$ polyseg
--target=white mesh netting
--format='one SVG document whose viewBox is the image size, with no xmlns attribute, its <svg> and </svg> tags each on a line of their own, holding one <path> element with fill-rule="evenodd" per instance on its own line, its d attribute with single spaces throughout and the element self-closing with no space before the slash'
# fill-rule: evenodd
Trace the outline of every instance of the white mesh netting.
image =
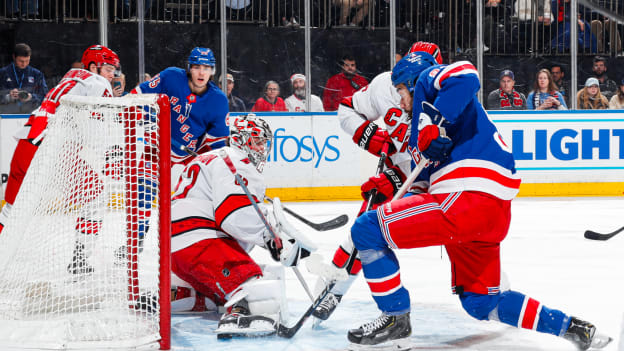
<svg viewBox="0 0 624 351">
<path fill-rule="evenodd" d="M 0 347 L 59 348 L 63 349 L 108 348 L 149 347 L 160 339 L 159 326 L 159 242 L 158 188 L 159 174 L 157 154 L 151 151 L 159 149 L 158 126 L 159 108 L 155 95 L 132 95 L 122 98 L 102 98 L 65 96 L 54 117 L 49 120 L 47 132 L 30 166 L 0 238 Z M 148 309 L 135 308 L 136 302 L 141 296 L 148 297 Z"/>
</svg>

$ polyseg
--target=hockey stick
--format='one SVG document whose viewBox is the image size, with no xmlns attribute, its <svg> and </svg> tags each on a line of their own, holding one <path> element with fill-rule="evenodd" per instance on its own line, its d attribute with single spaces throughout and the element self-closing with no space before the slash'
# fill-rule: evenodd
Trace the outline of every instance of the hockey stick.
<svg viewBox="0 0 624 351">
<path fill-rule="evenodd" d="M 287 327 L 284 325 L 280 325 L 278 329 L 278 336 L 286 338 L 291 338 L 295 335 L 305 322 L 313 313 L 314 311 L 323 300 L 331 291 L 336 284 L 336 281 L 331 281 L 321 292 L 317 298 L 292 327 Z M 389 148 L 389 144 L 387 142 L 382 148 L 379 159 L 376 172 L 377 175 L 382 172 L 387 156 L 387 152 Z M 344 268 L 345 270 L 350 271 L 358 255 L 358 250 L 354 247 Z M 376 189 L 371 189 L 365 211 L 368 211 L 372 208 L 373 200 L 376 194 Z"/>
<path fill-rule="evenodd" d="M 345 213 L 335 218 L 325 222 L 317 223 L 312 222 L 298 214 L 287 208 L 283 207 L 284 211 L 297 219 L 307 225 L 318 231 L 325 231 L 335 229 L 344 226 L 348 221 L 348 217 Z M 273 203 L 273 199 L 269 197 L 265 196 L 265 198 L 268 202 Z"/>
<path fill-rule="evenodd" d="M 317 223 L 312 222 L 298 214 L 286 207 L 282 206 L 285 212 L 291 215 L 302 222 L 309 226 L 318 231 L 325 231 L 335 229 L 344 226 L 348 221 L 348 216 L 344 214 L 325 222 Z M 183 145 L 178 144 L 172 141 L 181 150 L 195 157 L 199 155 L 196 152 Z M 273 199 L 269 197 L 265 196 L 265 198 L 269 203 L 273 203 Z"/>
<path fill-rule="evenodd" d="M 219 155 L 224 161 L 245 193 L 251 204 L 267 229 L 275 241 L 276 247 L 279 249 L 283 247 L 280 237 L 277 234 L 273 229 L 260 209 L 253 196 L 242 178 L 238 173 L 231 159 L 224 149 L 219 150 Z M 313 296 L 301 274 L 296 266 L 292 266 L 292 268 L 309 297 L 313 300 Z"/>
<path fill-rule="evenodd" d="M 584 237 L 591 240 L 597 240 L 604 241 L 608 240 L 619 233 L 623 231 L 624 231 L 624 227 L 623 227 L 611 233 L 603 234 L 595 232 L 590 230 L 586 230 L 584 234 Z"/>
</svg>

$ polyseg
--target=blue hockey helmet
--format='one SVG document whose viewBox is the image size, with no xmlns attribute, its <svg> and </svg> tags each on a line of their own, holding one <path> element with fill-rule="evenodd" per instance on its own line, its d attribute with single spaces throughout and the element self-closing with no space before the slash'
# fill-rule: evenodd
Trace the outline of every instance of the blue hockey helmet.
<svg viewBox="0 0 624 351">
<path fill-rule="evenodd" d="M 392 76 L 391 74 L 392 83 L 395 87 L 401 84 L 405 84 L 411 94 L 413 93 L 416 82 L 422 71 L 429 67 L 437 64 L 436 59 L 430 54 L 426 52 L 412 52 L 399 61 L 392 70 Z"/>
<path fill-rule="evenodd" d="M 214 67 L 216 64 L 216 60 L 214 55 L 211 49 L 207 48 L 195 47 L 191 52 L 188 59 L 188 66 L 195 64 L 200 65 L 206 65 Z"/>
</svg>

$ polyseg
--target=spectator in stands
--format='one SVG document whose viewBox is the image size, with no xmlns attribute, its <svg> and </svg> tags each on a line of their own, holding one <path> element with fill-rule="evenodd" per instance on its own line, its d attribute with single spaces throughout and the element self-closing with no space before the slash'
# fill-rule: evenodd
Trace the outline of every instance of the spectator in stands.
<svg viewBox="0 0 624 351">
<path fill-rule="evenodd" d="M 125 89 L 126 85 L 125 74 L 121 73 L 118 77 L 113 77 L 111 83 L 113 90 L 113 96 L 115 97 L 119 97 L 127 95 L 128 93 Z"/>
<path fill-rule="evenodd" d="M 551 42 L 551 47 L 560 52 L 568 51 L 570 47 L 570 19 L 571 7 L 570 0 L 551 0 L 551 9 L 554 15 L 553 20 L 556 26 L 553 30 L 554 37 Z M 597 41 L 595 35 L 591 32 L 591 28 L 588 22 L 583 19 L 583 15 L 586 11 L 582 5 L 578 5 L 578 16 L 576 20 L 578 31 L 578 44 L 579 52 L 587 51 L 595 53 L 597 50 Z"/>
<path fill-rule="evenodd" d="M 592 32 L 597 37 L 598 52 L 603 52 L 607 49 L 616 53 L 622 53 L 622 42 L 617 27 L 617 23 L 602 15 L 598 15 L 599 18 L 591 20 L 591 26 Z M 609 7 L 607 2 L 601 3 Z M 621 11 L 621 1 L 619 11 Z M 610 9 L 615 11 L 615 8 Z M 607 41 L 609 45 L 607 48 Z"/>
<path fill-rule="evenodd" d="M 295 73 L 290 78 L 293 90 L 293 94 L 285 99 L 285 104 L 289 112 L 306 112 L 306 103 L 305 99 L 306 95 L 306 79 L 305 75 L 299 73 Z M 319 97 L 315 95 L 311 95 L 311 99 L 310 104 L 311 112 L 324 112 L 323 105 Z"/>
<path fill-rule="evenodd" d="M 342 72 L 330 77 L 327 82 L 323 94 L 323 104 L 325 111 L 337 111 L 340 102 L 343 98 L 352 96 L 356 91 L 363 87 L 368 85 L 368 81 L 362 76 L 357 74 L 356 62 L 354 56 L 347 54 L 342 57 Z"/>
<path fill-rule="evenodd" d="M 601 94 L 598 79 L 591 77 L 586 80 L 584 88 L 580 90 L 577 94 L 577 108 L 585 110 L 592 109 L 607 109 L 609 105 L 608 99 Z"/>
<path fill-rule="evenodd" d="M 534 90 L 528 95 L 527 102 L 527 109 L 544 110 L 558 110 L 556 109 L 564 110 L 568 108 L 561 94 L 557 90 L 557 88 L 553 81 L 549 69 L 542 69 L 537 73 L 534 85 Z"/>
<path fill-rule="evenodd" d="M 226 76 L 227 78 L 226 95 L 228 99 L 229 105 L 229 112 L 246 112 L 246 108 L 243 100 L 238 97 L 231 95 L 234 87 L 234 79 L 232 75 L 228 73 Z M 223 76 L 221 75 L 218 82 L 219 87 L 223 90 L 221 86 Z"/>
<path fill-rule="evenodd" d="M 541 39 L 534 42 L 532 38 L 544 38 L 545 26 L 550 26 L 552 18 L 552 14 L 550 0 L 515 0 L 514 7 L 514 15 L 518 20 L 517 32 L 513 35 L 518 38 L 521 51 L 534 50 L 539 49 L 532 46 L 535 44 L 539 45 L 544 44 Z M 534 37 L 534 28 L 538 28 Z M 537 21 L 537 26 L 534 25 Z"/>
<path fill-rule="evenodd" d="M 279 98 L 280 91 L 279 84 L 275 81 L 271 80 L 266 83 L 263 91 L 264 93 L 263 97 L 258 98 L 251 110 L 253 112 L 259 112 L 282 111 L 287 111 L 284 101 L 280 96 Z"/>
<path fill-rule="evenodd" d="M 493 91 L 488 95 L 487 102 L 487 108 L 491 110 L 523 110 L 527 108 L 525 95 L 514 89 L 515 82 L 514 77 L 514 73 L 510 70 L 507 69 L 502 71 L 500 75 L 499 88 Z"/>
<path fill-rule="evenodd" d="M 624 79 L 622 79 L 616 94 L 613 95 L 609 102 L 609 109 L 624 109 Z"/>
<path fill-rule="evenodd" d="M 148 81 L 152 79 L 152 76 L 148 73 L 144 73 L 143 78 L 144 79 L 140 82 L 147 81 Z"/>
<path fill-rule="evenodd" d="M 618 89 L 616 82 L 608 78 L 607 71 L 606 58 L 601 56 L 595 56 L 593 60 L 592 72 L 594 77 L 597 78 L 600 83 L 600 90 L 603 95 L 609 100 Z"/>
<path fill-rule="evenodd" d="M 38 10 L 38 4 L 37 0 L 6 0 L 7 12 L 7 17 L 14 18 L 32 18 L 37 16 Z"/>
<path fill-rule="evenodd" d="M 551 66 L 550 71 L 554 82 L 557 87 L 559 92 L 563 95 L 566 105 L 569 104 L 570 84 L 569 80 L 564 79 L 565 74 L 562 64 L 556 63 Z"/>
<path fill-rule="evenodd" d="M 40 71 L 29 65 L 32 51 L 30 47 L 24 43 L 20 43 L 15 46 L 13 53 L 13 63 L 0 69 L 0 112 L 7 113 L 30 113 L 41 104 L 41 102 L 48 90 L 43 74 Z"/>
<path fill-rule="evenodd" d="M 349 25 L 354 27 L 362 24 L 363 19 L 368 15 L 369 9 L 369 0 L 332 0 L 334 6 L 340 7 L 340 12 L 339 25 L 346 27 L 349 15 L 354 8 L 357 11 L 354 17 L 352 17 Z"/>
</svg>

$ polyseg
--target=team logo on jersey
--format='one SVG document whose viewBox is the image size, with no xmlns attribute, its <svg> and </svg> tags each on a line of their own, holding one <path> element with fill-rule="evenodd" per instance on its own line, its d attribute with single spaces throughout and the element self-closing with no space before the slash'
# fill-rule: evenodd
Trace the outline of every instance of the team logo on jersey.
<svg viewBox="0 0 624 351">
<path fill-rule="evenodd" d="M 30 83 L 34 83 L 34 77 L 30 76 L 28 78 L 28 82 Z"/>
<path fill-rule="evenodd" d="M 196 101 L 196 95 L 192 93 L 188 96 L 187 95 L 187 99 L 189 103 L 195 103 Z"/>
</svg>

